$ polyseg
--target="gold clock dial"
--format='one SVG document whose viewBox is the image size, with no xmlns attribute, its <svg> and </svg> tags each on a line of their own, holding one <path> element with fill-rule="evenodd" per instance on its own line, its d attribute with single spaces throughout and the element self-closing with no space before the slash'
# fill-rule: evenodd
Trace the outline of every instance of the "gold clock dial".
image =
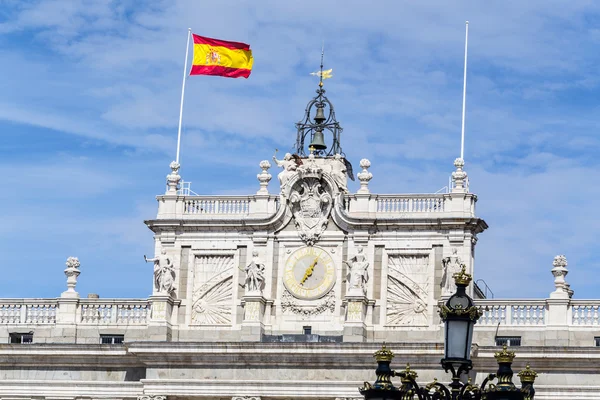
<svg viewBox="0 0 600 400">
<path fill-rule="evenodd" d="M 323 249 L 316 247 L 304 247 L 291 254 L 286 263 L 284 271 L 284 285 L 292 295 L 298 298 L 310 300 L 320 298 L 329 292 L 335 282 L 335 268 L 333 260 L 329 254 Z"/>
</svg>

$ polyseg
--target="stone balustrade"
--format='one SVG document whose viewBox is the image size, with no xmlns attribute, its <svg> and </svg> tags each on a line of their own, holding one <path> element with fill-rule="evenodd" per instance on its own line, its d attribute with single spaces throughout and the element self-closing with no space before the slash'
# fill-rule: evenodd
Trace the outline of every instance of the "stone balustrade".
<svg viewBox="0 0 600 400">
<path fill-rule="evenodd" d="M 89 324 L 144 325 L 149 321 L 150 307 L 148 300 L 142 299 L 79 299 L 75 320 L 81 324 Z M 51 325 L 56 324 L 59 319 L 59 307 L 60 299 L 0 299 L 0 325 Z"/>
<path fill-rule="evenodd" d="M 438 218 L 443 213 L 448 214 L 458 212 L 462 214 L 475 215 L 475 208 L 476 196 L 469 194 L 464 194 L 460 196 L 450 193 L 441 193 L 439 194 L 412 194 L 398 195 L 376 194 L 365 195 L 357 194 L 346 195 L 344 199 L 344 211 L 351 215 L 355 213 L 359 214 L 367 212 L 375 216 L 388 217 L 399 217 L 408 216 L 425 218 L 430 217 Z"/>
<path fill-rule="evenodd" d="M 250 210 L 251 196 L 186 196 L 184 203 L 184 214 L 189 215 L 201 214 L 218 215 L 248 215 Z"/>
<path fill-rule="evenodd" d="M 599 314 L 600 300 L 573 300 L 570 307 L 571 315 L 570 324 L 574 326 L 596 326 L 600 325 L 599 320 Z"/>
<path fill-rule="evenodd" d="M 150 302 L 145 299 L 77 299 L 76 324 L 89 325 L 146 325 L 150 318 Z M 497 326 L 516 327 L 520 326 L 543 327 L 548 324 L 549 309 L 547 300 L 543 299 L 514 300 L 508 299 L 493 299 L 491 300 L 476 300 L 475 303 L 482 313 L 477 326 Z M 54 324 L 58 321 L 60 299 L 0 299 L 0 325 L 38 325 L 42 324 L 49 325 Z M 570 300 L 567 310 L 568 314 L 567 325 L 573 327 L 591 327 L 600 325 L 600 300 Z"/>
<path fill-rule="evenodd" d="M 491 325 L 495 326 L 499 324 L 503 326 L 544 326 L 546 323 L 548 310 L 545 300 L 531 299 L 533 300 L 477 300 L 476 304 L 482 313 L 481 317 L 478 321 L 478 325 Z"/>
<path fill-rule="evenodd" d="M 475 208 L 476 196 L 471 194 L 463 194 L 459 197 L 452 193 L 391 195 L 381 194 L 362 194 L 346 194 L 343 198 L 343 207 L 345 212 L 349 214 L 359 214 L 367 212 L 375 216 L 388 217 L 400 217 L 413 214 L 417 216 L 427 217 L 431 214 L 438 216 L 442 213 L 448 213 L 459 212 L 463 214 L 475 215 Z M 221 195 L 217 196 L 183 195 L 166 195 L 156 197 L 159 201 L 159 211 L 158 218 L 174 218 L 197 219 L 218 217 L 227 219 L 232 218 L 273 215 L 279 208 L 281 198 L 277 195 L 255 195 L 245 196 L 233 195 L 229 196 Z"/>
<path fill-rule="evenodd" d="M 83 324 L 115 324 L 119 325 L 142 324 L 146 324 L 149 318 L 150 310 L 150 306 L 148 300 L 129 300 L 93 299 L 82 299 L 80 306 L 80 322 Z"/>
<path fill-rule="evenodd" d="M 56 321 L 57 309 L 58 303 L 56 299 L 0 299 L 0 324 L 54 324 Z"/>
<path fill-rule="evenodd" d="M 379 213 L 409 213 L 432 212 L 443 212 L 444 210 L 445 199 L 443 194 L 441 195 L 400 195 L 377 195 L 375 199 L 376 205 L 376 211 Z"/>
<path fill-rule="evenodd" d="M 278 195 L 259 194 L 249 196 L 233 195 L 229 196 L 223 195 L 215 196 L 193 195 L 167 195 L 157 196 L 159 203 L 158 219 L 166 218 L 167 219 L 175 218 L 182 219 L 211 219 L 215 218 L 224 219 L 238 219 L 241 217 L 254 217 L 259 218 L 276 213 L 279 207 L 280 199 Z"/>
</svg>

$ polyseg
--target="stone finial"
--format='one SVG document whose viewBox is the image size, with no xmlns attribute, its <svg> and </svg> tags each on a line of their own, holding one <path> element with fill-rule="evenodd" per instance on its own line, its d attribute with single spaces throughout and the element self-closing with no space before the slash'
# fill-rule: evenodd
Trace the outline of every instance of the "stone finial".
<svg viewBox="0 0 600 400">
<path fill-rule="evenodd" d="M 256 194 L 268 194 L 268 190 L 267 187 L 272 177 L 272 175 L 267 172 L 271 165 L 268 160 L 264 160 L 259 163 L 259 167 L 262 169 L 262 173 L 257 174 L 257 178 L 260 184 L 260 188 Z"/>
<path fill-rule="evenodd" d="M 62 293 L 62 297 L 79 297 L 79 296 L 75 289 L 77 283 L 77 279 L 80 274 L 79 267 L 80 267 L 80 263 L 77 257 L 68 257 L 66 264 L 67 267 L 64 272 L 67 278 L 67 291 Z"/>
<path fill-rule="evenodd" d="M 364 158 L 365 159 L 361 159 L 359 164 L 362 169 L 362 171 L 357 174 L 357 177 L 360 182 L 361 186 L 357 193 L 362 193 L 366 194 L 370 193 L 368 185 L 373 176 L 367 169 L 371 167 L 371 163 L 368 159 Z"/>
<path fill-rule="evenodd" d="M 167 177 L 167 189 L 166 194 L 176 194 L 179 187 L 179 183 L 182 177 L 178 173 L 180 168 L 180 164 L 175 161 L 170 162 L 170 167 L 172 171 Z"/>
<path fill-rule="evenodd" d="M 551 298 L 570 298 L 569 291 L 571 291 L 571 297 L 572 295 L 572 290 L 570 289 L 570 285 L 566 282 L 565 278 L 568 273 L 567 265 L 568 265 L 566 257 L 563 255 L 556 255 L 553 261 L 553 267 L 551 271 L 554 277 L 555 291 L 550 294 Z"/>
<path fill-rule="evenodd" d="M 463 158 L 455 158 L 454 165 L 457 170 L 452 173 L 452 177 L 453 185 L 452 192 L 463 193 L 468 192 L 467 181 L 467 173 L 463 169 L 465 164 Z"/>
</svg>

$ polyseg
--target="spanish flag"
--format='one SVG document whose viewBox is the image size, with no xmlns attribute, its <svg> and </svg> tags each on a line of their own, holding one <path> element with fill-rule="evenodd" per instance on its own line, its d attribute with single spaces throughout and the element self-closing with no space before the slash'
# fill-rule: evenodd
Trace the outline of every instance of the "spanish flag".
<svg viewBox="0 0 600 400">
<path fill-rule="evenodd" d="M 219 40 L 193 34 L 194 48 L 192 66 L 189 75 L 214 75 L 235 78 L 243 77 L 248 78 L 251 72 L 253 61 L 252 52 L 249 45 L 244 43 Z"/>
</svg>

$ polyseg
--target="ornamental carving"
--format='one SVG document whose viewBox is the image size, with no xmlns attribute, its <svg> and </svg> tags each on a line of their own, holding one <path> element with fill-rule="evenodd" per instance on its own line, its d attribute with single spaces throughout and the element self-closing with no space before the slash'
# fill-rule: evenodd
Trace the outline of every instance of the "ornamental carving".
<svg viewBox="0 0 600 400">
<path fill-rule="evenodd" d="M 233 256 L 229 255 L 218 255 L 214 256 L 198 256 L 196 260 L 194 282 L 195 289 L 193 294 L 192 311 L 192 323 L 204 325 L 226 325 L 231 324 L 233 297 L 233 273 L 234 269 Z"/>
<path fill-rule="evenodd" d="M 428 321 L 427 315 L 428 301 L 427 267 L 429 263 L 427 256 L 413 255 L 404 255 L 402 256 L 390 256 L 388 260 L 389 269 L 388 274 L 386 321 L 388 325 L 427 325 Z"/>
<path fill-rule="evenodd" d="M 322 177 L 322 169 L 314 163 L 314 156 L 299 168 L 297 172 L 300 179 L 295 182 L 290 190 L 289 202 L 294 218 L 294 222 L 301 238 L 307 245 L 314 245 L 319 239 L 326 227 L 332 206 L 332 191 L 328 184 Z"/>
<path fill-rule="evenodd" d="M 303 319 L 318 315 L 328 311 L 333 314 L 335 308 L 335 295 L 333 290 L 328 293 L 325 297 L 321 298 L 319 303 L 316 305 L 301 305 L 295 297 L 288 291 L 284 289 L 281 300 L 282 312 L 291 312 L 298 315 Z"/>
</svg>

